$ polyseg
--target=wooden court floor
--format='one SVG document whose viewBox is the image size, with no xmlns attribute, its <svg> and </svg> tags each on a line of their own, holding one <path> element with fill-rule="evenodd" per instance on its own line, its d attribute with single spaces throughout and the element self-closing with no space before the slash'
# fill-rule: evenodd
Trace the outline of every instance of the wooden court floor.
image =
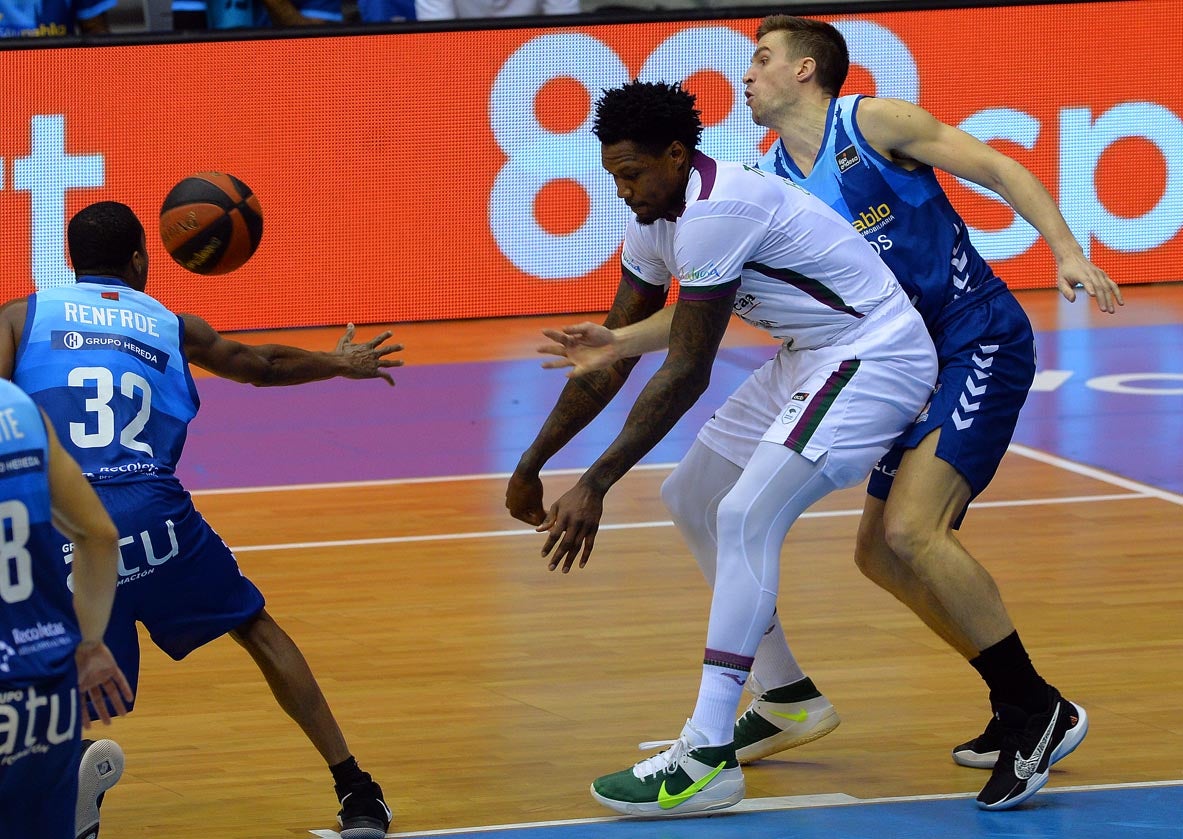
<svg viewBox="0 0 1183 839">
<path fill-rule="evenodd" d="M 195 494 L 197 506 L 236 551 L 243 569 L 268 596 L 270 610 L 304 650 L 357 756 L 385 787 L 399 833 L 607 815 L 586 793 L 591 778 L 639 760 L 636 742 L 674 737 L 694 707 L 709 593 L 667 519 L 657 493 L 666 468 L 632 472 L 609 496 L 604 522 L 590 566 L 567 576 L 549 573 L 539 555 L 541 538 L 503 512 L 504 477 Z M 968 547 L 993 572 L 1039 670 L 1091 713 L 1090 737 L 1052 776 L 1052 787 L 1183 778 L 1183 566 L 1179 563 L 1180 505 L 1174 499 L 1020 448 L 1013 451 L 961 532 Z M 860 577 L 850 558 L 862 489 L 830 496 L 793 528 L 784 551 L 780 608 L 798 657 L 844 718 L 841 727 L 820 741 L 746 770 L 751 798 L 839 792 L 862 798 L 977 791 L 986 774 L 952 764 L 948 748 L 980 731 L 988 716 L 984 687 L 973 671 L 896 602 Z M 235 839 L 295 836 L 335 826 L 331 780 L 311 746 L 277 707 L 247 655 L 225 638 L 173 663 L 146 640 L 136 713 L 100 733 L 116 737 L 127 752 L 127 774 L 103 807 L 104 838 Z M 399 329 L 410 364 L 528 353 L 539 322 L 521 323 L 472 324 L 416 325 Z M 1179 322 L 1178 295 L 1166 294 L 1125 322 Z M 331 345 L 327 331 L 283 332 L 278 340 Z M 1052 317 L 1058 306 L 1047 295 L 1022 301 L 1041 317 Z M 572 475 L 548 478 L 549 495 L 570 486 Z"/>
</svg>

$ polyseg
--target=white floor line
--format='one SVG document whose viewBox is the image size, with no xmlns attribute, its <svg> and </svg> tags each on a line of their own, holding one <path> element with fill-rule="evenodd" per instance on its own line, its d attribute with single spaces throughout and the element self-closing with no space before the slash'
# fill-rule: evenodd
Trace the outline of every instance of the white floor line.
<svg viewBox="0 0 1183 839">
<path fill-rule="evenodd" d="M 516 537 L 528 536 L 538 538 L 539 534 L 531 528 L 515 528 L 515 529 L 352 539 L 236 546 L 231 546 L 234 553 L 311 549 L 324 549 L 365 546 Z M 1140 494 L 1106 494 L 1093 496 L 1069 496 L 1049 498 L 1023 499 L 976 503 L 975 508 L 995 508 L 1090 503 L 1144 499 L 1151 496 Z M 651 521 L 628 523 L 610 523 L 600 525 L 599 531 L 642 529 L 673 526 L 670 520 Z M 853 517 L 861 515 L 862 509 L 843 509 L 831 511 L 807 511 L 799 518 L 818 518 Z"/>
<path fill-rule="evenodd" d="M 730 809 L 708 814 L 694 814 L 679 818 L 700 818 L 708 816 L 722 816 L 729 813 L 758 812 L 792 809 L 965 799 L 975 797 L 975 792 L 860 799 L 843 793 L 747 799 Z M 389 834 L 387 839 L 410 839 L 416 837 L 447 836 L 483 832 L 490 832 L 633 821 L 630 817 L 609 817 L 532 822 Z M 1171 780 L 1057 787 L 1046 786 L 1041 793 L 1068 793 L 1183 786 L 1183 779 Z M 329 830 L 310 830 L 310 834 L 325 839 L 339 839 L 339 833 Z"/>
<path fill-rule="evenodd" d="M 494 472 L 432 477 L 380 479 L 368 480 L 204 489 L 191 491 L 192 496 L 206 496 L 379 487 L 488 480 L 507 480 L 511 474 L 507 472 Z M 1173 503 L 1183 505 L 1183 496 L 1019 444 L 1013 442 L 1008 449 L 1011 453 L 1106 483 L 1133 491 L 1145 496 L 1152 496 Z M 658 471 L 671 471 L 677 463 L 658 463 L 633 466 L 631 472 Z M 543 470 L 542 478 L 582 474 L 583 468 Z M 987 506 L 992 503 L 975 502 L 975 506 Z"/>
<path fill-rule="evenodd" d="M 1104 470 L 1082 464 L 1022 445 L 1012 443 L 1009 448 L 1009 452 L 1086 477 L 1183 506 L 1183 495 L 1175 493 L 1113 474 Z"/>
<path fill-rule="evenodd" d="M 358 481 L 352 481 L 222 488 L 195 490 L 191 491 L 192 496 L 204 496 L 333 489 L 377 487 L 488 480 L 507 480 L 512 474 L 508 472 L 502 473 L 480 473 L 433 477 L 379 479 Z M 677 463 L 660 463 L 658 464 L 641 464 L 633 467 L 629 472 L 672 470 Z M 564 469 L 545 470 L 540 474 L 544 478 L 552 476 L 579 475 L 586 471 L 584 467 Z"/>
</svg>

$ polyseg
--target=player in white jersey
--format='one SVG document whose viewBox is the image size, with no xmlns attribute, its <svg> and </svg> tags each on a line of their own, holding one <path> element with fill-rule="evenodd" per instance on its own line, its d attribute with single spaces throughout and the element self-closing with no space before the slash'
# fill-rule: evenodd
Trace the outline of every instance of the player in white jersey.
<svg viewBox="0 0 1183 839">
<path fill-rule="evenodd" d="M 744 782 L 732 741 L 735 713 L 758 643 L 775 610 L 781 544 L 797 516 L 826 493 L 860 482 L 927 402 L 936 373 L 935 351 L 924 325 L 888 268 L 848 223 L 814 197 L 778 177 L 737 164 L 718 162 L 696 151 L 702 127 L 692 96 L 676 85 L 634 82 L 606 92 L 597 103 L 594 130 L 602 145 L 602 163 L 635 216 L 626 229 L 620 290 L 604 327 L 589 325 L 556 335 L 565 362 L 585 362 L 521 460 L 506 491 L 510 513 L 548 533 L 542 552 L 552 570 L 588 562 L 607 490 L 648 452 L 703 392 L 732 310 L 784 341 L 782 348 L 726 401 L 662 488 L 663 496 L 693 553 L 710 552 L 717 562 L 700 689 L 695 711 L 670 749 L 592 783 L 593 798 L 616 812 L 668 816 L 731 806 L 744 797 Z M 545 461 L 600 411 L 642 352 L 668 347 L 666 360 L 640 394 L 620 435 L 567 493 L 545 511 L 539 472 Z M 671 275 L 680 281 L 679 301 L 665 308 Z"/>
</svg>

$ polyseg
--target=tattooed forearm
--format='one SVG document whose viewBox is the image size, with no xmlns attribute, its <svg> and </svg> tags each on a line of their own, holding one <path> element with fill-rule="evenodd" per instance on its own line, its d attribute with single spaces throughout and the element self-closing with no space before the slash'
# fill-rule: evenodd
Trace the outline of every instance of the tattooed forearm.
<svg viewBox="0 0 1183 839">
<path fill-rule="evenodd" d="M 619 391 L 637 360 L 636 358 L 619 360 L 608 369 L 597 371 L 575 378 L 571 384 L 579 388 L 586 396 L 590 400 L 602 410 Z"/>
<path fill-rule="evenodd" d="M 623 429 L 608 449 L 580 480 L 603 493 L 656 445 L 702 394 L 709 383 L 711 368 L 731 312 L 731 302 L 729 298 L 710 301 L 679 303 L 671 329 L 670 349 L 665 362 L 645 386 L 629 414 Z"/>
<path fill-rule="evenodd" d="M 618 361 L 610 368 L 577 378 L 567 383 L 554 407 L 532 444 L 523 455 L 519 463 L 519 469 L 537 471 L 555 453 L 596 417 L 619 391 L 636 363 L 636 357 Z M 639 291 L 627 282 L 622 282 L 612 307 L 605 320 L 605 325 L 614 328 L 643 320 L 663 307 L 665 300 L 665 291 L 659 288 L 651 290 Z"/>
</svg>

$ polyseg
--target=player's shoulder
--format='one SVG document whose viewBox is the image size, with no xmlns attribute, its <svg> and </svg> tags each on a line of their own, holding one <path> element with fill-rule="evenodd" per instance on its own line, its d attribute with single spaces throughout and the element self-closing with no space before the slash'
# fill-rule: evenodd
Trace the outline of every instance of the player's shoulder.
<svg viewBox="0 0 1183 839">
<path fill-rule="evenodd" d="M 919 133 L 927 129 L 936 119 L 931 113 L 916 104 L 901 99 L 865 96 L 858 99 L 854 117 L 859 130 L 872 145 L 879 139 L 893 139 Z"/>
<path fill-rule="evenodd" d="M 8 301 L 0 307 L 0 315 L 12 312 L 22 312 L 27 311 L 28 305 L 28 297 L 19 297 Z"/>
<path fill-rule="evenodd" d="M 28 313 L 29 302 L 27 297 L 20 297 L 9 301 L 0 308 L 0 323 L 10 327 L 17 331 L 22 329 Z"/>
<path fill-rule="evenodd" d="M 773 169 L 747 163 L 728 161 L 719 161 L 709 193 L 700 194 L 700 200 L 719 202 L 744 201 L 760 202 L 762 196 L 780 191 L 784 186 L 781 178 Z"/>
</svg>

